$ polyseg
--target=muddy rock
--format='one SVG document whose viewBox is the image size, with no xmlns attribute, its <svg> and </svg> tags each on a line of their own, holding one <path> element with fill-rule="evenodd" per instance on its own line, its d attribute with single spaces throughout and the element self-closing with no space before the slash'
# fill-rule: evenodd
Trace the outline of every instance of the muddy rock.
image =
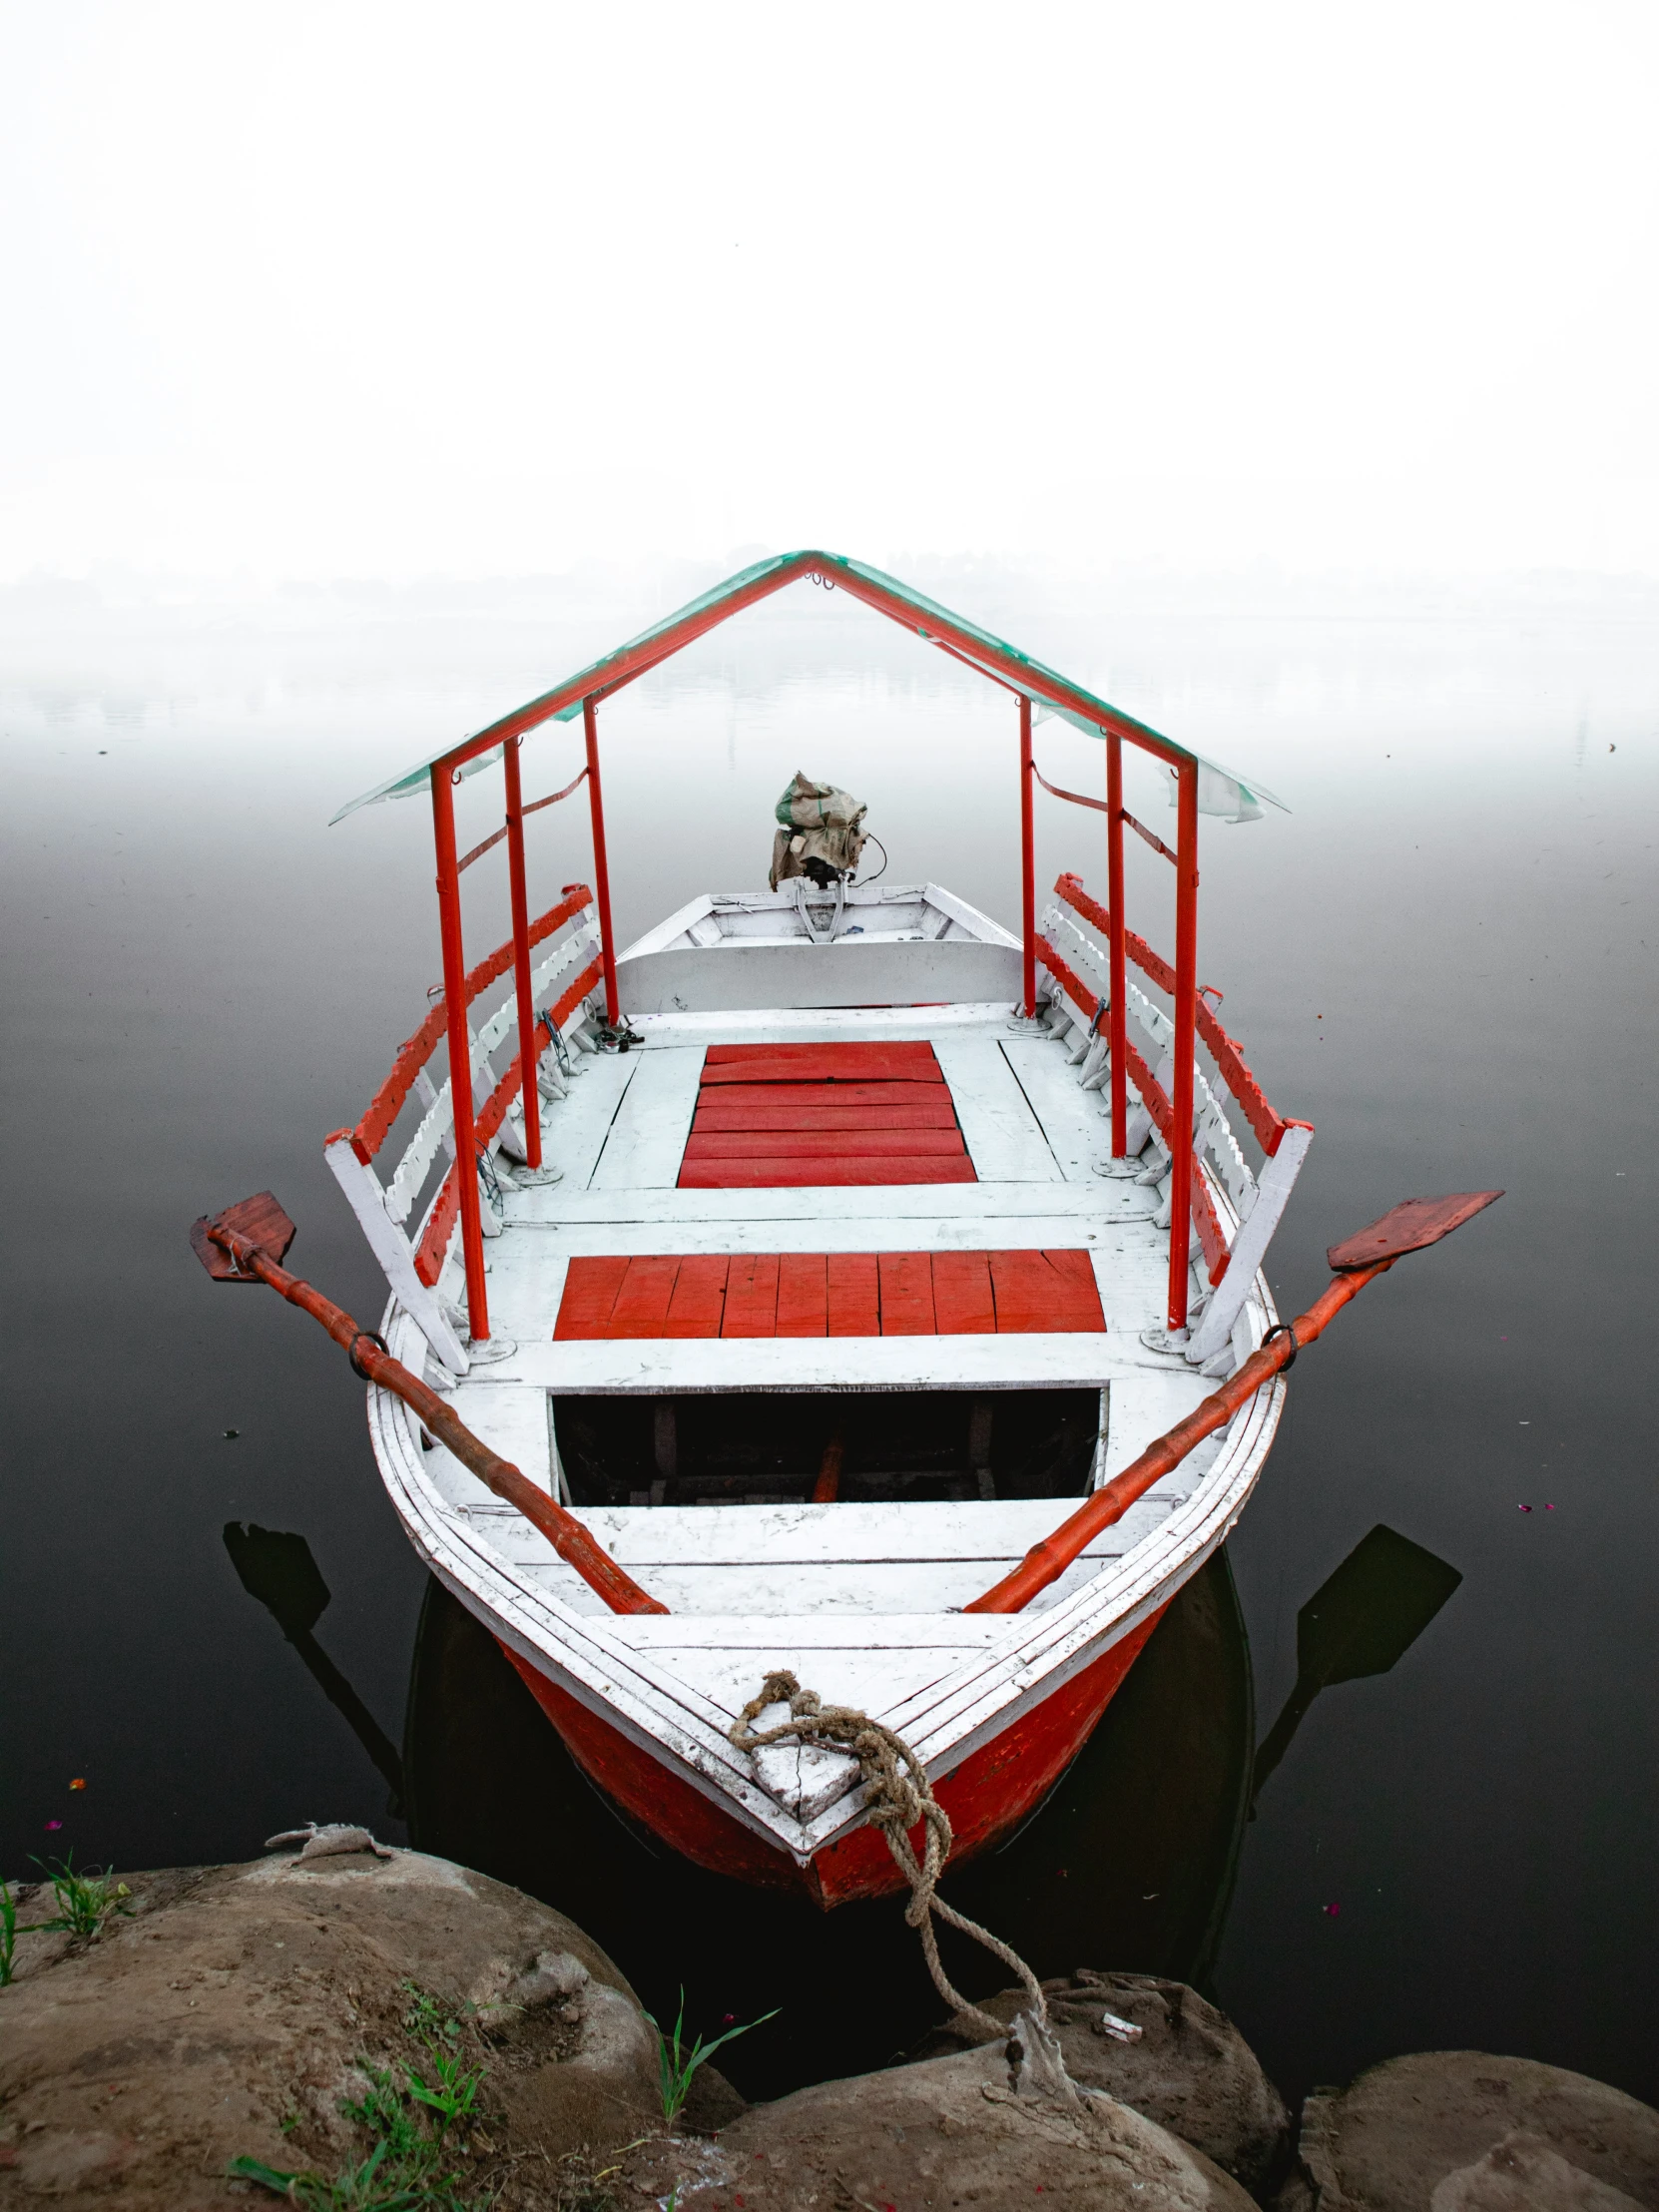
<svg viewBox="0 0 1659 2212">
<path fill-rule="evenodd" d="M 1298 2149 L 1298 2171 L 1280 2200 L 1285 2212 L 1624 2212 L 1632 2205 L 1659 2212 L 1659 2111 L 1589 2077 L 1534 2061 L 1461 2051 L 1417 2054 L 1387 2061 L 1361 2075 L 1346 2091 L 1316 2091 L 1305 2107 Z"/>
<path fill-rule="evenodd" d="M 1289 2149 L 1290 2123 L 1285 2105 L 1233 2022 L 1186 1984 L 1151 1976 L 1083 1970 L 1043 1982 L 1049 2013 L 1073 2081 L 1102 2091 L 1177 2135 L 1255 2193 L 1278 2178 Z M 988 2035 L 966 2015 L 958 2015 L 923 2047 L 928 2054 L 982 2043 Z M 1026 2001 L 1023 1990 L 1009 1989 L 986 2001 L 985 2010 L 1008 2022 Z M 1139 2040 L 1122 2041 L 1106 2033 L 1104 2016 L 1108 2011 L 1142 2030 Z"/>
<path fill-rule="evenodd" d="M 654 2141 L 629 2153 L 624 2201 L 677 2200 L 703 2212 L 889 2212 L 892 2207 L 964 2205 L 981 2212 L 1030 2212 L 1036 2195 L 1083 2212 L 1250 2212 L 1252 2198 L 1204 2155 L 1126 2105 L 1089 2093 L 1072 2103 L 1017 2095 L 1006 2044 L 996 2044 L 823 2084 L 750 2109 L 710 2141 Z"/>
<path fill-rule="evenodd" d="M 364 1853 L 129 1877 L 133 1911 L 89 1944 L 18 1934 L 19 1979 L 0 1991 L 0 2205 L 119 2205 L 123 2212 L 184 2212 L 245 2201 L 223 2179 L 229 2160 L 242 2153 L 280 2169 L 331 2172 L 364 2156 L 364 2142 L 338 2110 L 342 2098 L 363 2093 L 362 2057 L 383 2066 L 409 2053 L 410 1981 L 467 2021 L 468 2055 L 486 2068 L 482 2121 L 467 2155 L 481 2185 L 507 2180 L 507 2202 L 552 2201 L 560 2159 L 627 2141 L 661 2123 L 655 2038 L 625 1977 L 574 1923 L 509 1887 L 407 1850 L 383 1859 Z M 27 1899 L 19 1921 L 47 1918 L 50 1899 Z M 527 2193 L 533 2176 L 548 2180 L 538 2197 Z"/>
</svg>

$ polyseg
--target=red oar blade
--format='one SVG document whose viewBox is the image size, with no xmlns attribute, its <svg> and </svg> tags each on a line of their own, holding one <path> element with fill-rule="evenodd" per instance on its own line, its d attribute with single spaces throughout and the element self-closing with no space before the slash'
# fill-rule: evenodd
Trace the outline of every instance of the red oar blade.
<svg viewBox="0 0 1659 2212">
<path fill-rule="evenodd" d="M 1375 1222 L 1328 1250 L 1328 1264 L 1338 1273 L 1354 1272 L 1437 1243 L 1505 1194 L 1498 1190 L 1405 1200 Z"/>
<path fill-rule="evenodd" d="M 190 1229 L 190 1243 L 212 1278 L 218 1281 L 247 1282 L 258 1278 L 240 1273 L 227 1252 L 208 1237 L 210 1227 L 225 1227 L 263 1249 L 273 1261 L 280 1265 L 297 1231 L 273 1193 L 266 1190 L 211 1217 L 203 1216 Z"/>
</svg>

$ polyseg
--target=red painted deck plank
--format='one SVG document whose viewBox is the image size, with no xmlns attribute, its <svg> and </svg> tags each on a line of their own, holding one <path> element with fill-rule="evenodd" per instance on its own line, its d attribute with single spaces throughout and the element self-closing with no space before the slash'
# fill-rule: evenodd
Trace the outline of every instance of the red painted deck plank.
<svg viewBox="0 0 1659 2212">
<path fill-rule="evenodd" d="M 760 1160 L 686 1160 L 678 1180 L 684 1189 L 836 1187 L 972 1183 L 977 1178 L 967 1157 L 903 1156 L 854 1156 L 830 1159 L 782 1156 Z"/>
<path fill-rule="evenodd" d="M 589 1339 L 607 1335 L 611 1314 L 629 1265 L 626 1258 L 607 1256 L 573 1258 L 570 1263 L 554 1335 L 555 1339 Z"/>
<path fill-rule="evenodd" d="M 880 1298 L 880 1331 L 883 1336 L 936 1335 L 930 1256 L 924 1253 L 883 1253 L 877 1257 Z"/>
<path fill-rule="evenodd" d="M 821 1254 L 788 1254 L 780 1258 L 776 1334 L 780 1337 L 824 1337 L 829 1333 L 828 1312 L 828 1257 Z"/>
<path fill-rule="evenodd" d="M 721 1333 L 730 1260 L 728 1255 L 689 1255 L 682 1258 L 662 1335 L 671 1339 L 698 1339 L 718 1337 Z"/>
<path fill-rule="evenodd" d="M 735 1256 L 731 1259 L 721 1333 L 724 1338 L 770 1338 L 776 1335 L 780 1255 L 753 1254 Z"/>
<path fill-rule="evenodd" d="M 834 1337 L 880 1335 L 877 1260 L 873 1254 L 829 1254 L 828 1259 L 829 1336 Z"/>
<path fill-rule="evenodd" d="M 810 1082 L 792 1081 L 775 1083 L 730 1081 L 702 1087 L 698 1098 L 698 1111 L 730 1111 L 743 1107 L 773 1110 L 784 1107 L 833 1106 L 838 1109 L 881 1106 L 913 1109 L 919 1106 L 950 1104 L 947 1086 L 898 1082 Z"/>
<path fill-rule="evenodd" d="M 996 1333 L 996 1319 L 988 1252 L 933 1253 L 932 1259 L 933 1296 L 937 1334 Z"/>
<path fill-rule="evenodd" d="M 703 1087 L 792 1082 L 943 1084 L 944 1076 L 929 1046 L 924 1059 L 902 1057 L 895 1047 L 832 1046 L 801 1049 L 799 1056 L 787 1058 L 780 1049 L 735 1061 L 706 1062 L 702 1074 Z"/>
<path fill-rule="evenodd" d="M 777 1156 L 815 1157 L 903 1155 L 962 1158 L 966 1151 L 959 1131 L 952 1128 L 929 1130 L 873 1131 L 861 1128 L 831 1131 L 709 1131 L 698 1121 L 688 1139 L 684 1156 L 687 1161 L 750 1157 L 759 1159 Z"/>
<path fill-rule="evenodd" d="M 666 1334 L 667 1317 L 681 1261 L 676 1257 L 637 1257 L 630 1260 L 604 1334 L 613 1338 L 660 1338 Z"/>
<path fill-rule="evenodd" d="M 1089 1255 L 1081 1249 L 1039 1252 L 641 1256 L 631 1261 L 609 1257 L 572 1260 L 554 1337 L 563 1340 L 659 1335 L 671 1339 L 707 1339 L 719 1336 L 852 1336 L 1103 1331 L 1104 1325 Z M 667 1315 L 656 1332 L 638 1326 L 660 1307 Z"/>
<path fill-rule="evenodd" d="M 937 1064 L 932 1045 L 926 1040 L 874 1041 L 734 1044 L 714 1045 L 706 1049 L 705 1067 L 721 1067 L 760 1060 L 816 1066 L 826 1062 L 854 1069 L 873 1060 L 886 1060 L 898 1064 L 936 1069 Z"/>
<path fill-rule="evenodd" d="M 1104 1320 L 1087 1253 L 991 1252 L 990 1261 L 998 1333 L 1103 1331 Z"/>
<path fill-rule="evenodd" d="M 727 1093 L 714 1093 L 710 1104 L 699 1106 L 693 1126 L 696 1133 L 762 1131 L 842 1132 L 925 1130 L 956 1131 L 956 1117 L 948 1099 L 906 1106 L 817 1104 L 819 1097 L 834 1098 L 835 1094 L 814 1092 L 814 1104 L 767 1104 L 727 1105 Z"/>
</svg>

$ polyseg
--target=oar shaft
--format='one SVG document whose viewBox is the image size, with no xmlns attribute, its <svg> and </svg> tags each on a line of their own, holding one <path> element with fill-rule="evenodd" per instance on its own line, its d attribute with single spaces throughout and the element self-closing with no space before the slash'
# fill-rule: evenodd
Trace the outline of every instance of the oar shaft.
<svg viewBox="0 0 1659 2212">
<path fill-rule="evenodd" d="M 1227 1423 L 1244 1403 L 1291 1361 L 1298 1349 L 1314 1341 L 1363 1287 L 1393 1263 L 1388 1260 L 1335 1277 L 1322 1297 L 1290 1326 L 1295 1335 L 1279 1335 L 1251 1356 L 1230 1380 L 1100 1489 L 1053 1532 L 1033 1546 L 1013 1571 L 962 1610 L 969 1613 L 1017 1612 L 1062 1574 L 1096 1538 L 1161 1478 L 1178 1466 L 1203 1439 Z"/>
<path fill-rule="evenodd" d="M 443 1398 L 388 1353 L 383 1352 L 342 1308 L 269 1258 L 263 1249 L 230 1229 L 210 1224 L 206 1234 L 232 1257 L 244 1274 L 254 1274 L 314 1319 L 350 1355 L 361 1374 L 411 1407 L 431 1434 L 496 1495 L 514 1507 L 546 1537 L 559 1554 L 617 1614 L 663 1614 L 669 1610 L 630 1578 L 577 1519 L 469 1430 Z"/>
</svg>

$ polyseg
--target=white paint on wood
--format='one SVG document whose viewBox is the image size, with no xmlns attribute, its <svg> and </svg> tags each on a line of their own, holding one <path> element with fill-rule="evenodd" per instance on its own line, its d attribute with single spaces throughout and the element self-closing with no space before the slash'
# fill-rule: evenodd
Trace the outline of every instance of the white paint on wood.
<svg viewBox="0 0 1659 2212">
<path fill-rule="evenodd" d="M 540 1345 L 520 1340 L 515 1353 L 491 1371 L 499 1380 L 564 1390 L 606 1393 L 704 1393 L 737 1390 L 826 1391 L 876 1389 L 1098 1387 L 1109 1367 L 1115 1375 L 1120 1365 L 1105 1334 L 1078 1332 L 979 1336 L 582 1340 Z"/>
<path fill-rule="evenodd" d="M 325 1147 L 325 1160 L 351 1207 L 396 1299 L 418 1324 L 431 1350 L 451 1374 L 465 1375 L 468 1359 L 436 1293 L 421 1282 L 414 1265 L 414 1254 L 400 1227 L 388 1215 L 379 1180 L 358 1160 L 347 1136 Z"/>
<path fill-rule="evenodd" d="M 638 1055 L 638 1066 L 610 1128 L 591 1181 L 593 1189 L 656 1190 L 675 1188 L 697 1102 L 705 1054 L 701 1046 L 650 1049 Z"/>
<path fill-rule="evenodd" d="M 922 999 L 991 998 L 1016 989 L 1018 951 L 969 939 L 893 941 L 849 931 L 830 942 L 758 943 L 733 936 L 714 948 L 689 945 L 618 964 L 618 991 L 625 1007 L 645 1013 L 783 1006 L 825 1007 L 902 1004 Z"/>
<path fill-rule="evenodd" d="M 1109 1149 L 1109 1123 L 1103 1124 L 1095 1093 L 1083 1091 L 1065 1053 L 1038 1039 L 1008 1036 L 1002 1048 L 1067 1182 L 1100 1188 L 1102 1180 L 1094 1172 L 1093 1163 Z"/>
<path fill-rule="evenodd" d="M 1222 1350 L 1246 1301 L 1253 1293 L 1270 1244 L 1290 1198 L 1313 1138 L 1313 1130 L 1293 1124 L 1285 1129 L 1277 1152 L 1263 1165 L 1254 1206 L 1234 1237 L 1229 1263 L 1189 1344 L 1186 1358 L 1196 1366 L 1206 1363 Z"/>
<path fill-rule="evenodd" d="M 975 1173 L 981 1183 L 1052 1183 L 1062 1180 L 1060 1168 L 993 1031 L 966 1031 L 934 1040 L 934 1047 Z"/>
</svg>

